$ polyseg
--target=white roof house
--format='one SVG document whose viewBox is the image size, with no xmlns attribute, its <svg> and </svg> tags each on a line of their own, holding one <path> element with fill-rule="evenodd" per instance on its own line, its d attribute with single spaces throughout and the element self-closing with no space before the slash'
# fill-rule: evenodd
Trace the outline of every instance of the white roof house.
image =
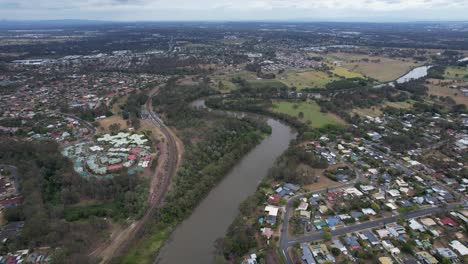
<svg viewBox="0 0 468 264">
<path fill-rule="evenodd" d="M 459 241 L 457 240 L 452 240 L 449 245 L 456 251 L 461 255 L 463 256 L 468 255 L 468 248 Z"/>
<path fill-rule="evenodd" d="M 378 229 L 380 230 L 376 230 L 376 232 L 380 238 L 384 238 L 389 236 L 390 234 L 390 232 L 386 229 Z"/>
<path fill-rule="evenodd" d="M 376 215 L 376 212 L 371 208 L 364 208 L 363 210 L 362 208 L 362 213 L 366 215 Z"/>
<path fill-rule="evenodd" d="M 274 206 L 268 205 L 267 205 L 264 210 L 266 212 L 268 212 L 268 215 L 273 216 L 277 216 L 279 208 Z"/>
<path fill-rule="evenodd" d="M 371 191 L 375 189 L 375 187 L 371 185 L 360 185 L 360 189 L 364 192 L 366 192 Z"/>
<path fill-rule="evenodd" d="M 353 187 L 349 188 L 348 188 L 344 190 L 345 192 L 346 193 L 350 195 L 358 196 L 359 197 L 363 195 L 363 193 L 357 189 Z"/>
<path fill-rule="evenodd" d="M 382 240 L 382 246 L 393 255 L 400 254 L 400 250 L 396 247 L 389 241 L 388 240 L 384 240 L 383 242 Z"/>
<path fill-rule="evenodd" d="M 410 219 L 412 220 L 409 220 L 409 227 L 413 230 L 422 232 L 426 229 L 421 224 L 414 219 Z"/>
<path fill-rule="evenodd" d="M 390 189 L 392 190 L 388 190 L 387 192 L 390 196 L 394 197 L 398 197 L 400 196 L 400 192 L 399 191 L 395 189 Z"/>
<path fill-rule="evenodd" d="M 307 210 L 308 206 L 308 203 L 303 201 L 301 201 L 301 202 L 296 210 L 301 211 Z"/>
</svg>

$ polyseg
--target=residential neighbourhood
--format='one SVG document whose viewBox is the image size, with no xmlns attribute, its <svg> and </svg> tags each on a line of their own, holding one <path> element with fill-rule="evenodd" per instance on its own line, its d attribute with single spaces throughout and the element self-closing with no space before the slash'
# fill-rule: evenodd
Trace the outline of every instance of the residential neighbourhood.
<svg viewBox="0 0 468 264">
<path fill-rule="evenodd" d="M 438 15 L 450 7 L 467 7 L 461 0 L 446 5 L 441 1 L 337 1 L 333 4 L 266 0 L 246 2 L 243 11 L 266 8 L 276 13 L 273 20 L 231 21 L 137 21 L 84 21 L 16 21 L 0 20 L 0 264 L 32 263 L 109 264 L 158 263 L 337 264 L 431 264 L 468 263 L 468 23 L 461 21 L 418 21 L 432 7 Z M 368 5 L 373 7 L 364 14 L 376 20 L 371 22 L 301 21 L 275 21 L 300 9 L 307 16 L 323 16 L 323 10 L 341 10 L 338 6 L 359 10 Z M 131 7 L 136 15 L 166 4 L 147 1 L 92 1 L 55 3 L 68 10 L 80 5 L 103 14 L 108 7 L 120 13 Z M 48 5 L 47 1 L 11 1 L 0 8 L 7 15 L 18 6 L 28 7 L 27 14 Z M 381 5 L 395 12 L 395 18 L 411 13 L 418 22 L 381 23 Z M 183 4 L 173 1 L 177 8 L 202 9 L 211 4 Z M 43 13 L 52 19 L 59 8 L 52 6 Z M 213 3 L 221 14 L 229 16 L 223 3 Z M 308 6 L 324 7 L 309 13 Z M 114 14 L 116 18 L 126 20 L 131 17 Z M 164 10 L 151 15 L 165 17 Z M 458 8 L 449 17 L 465 11 Z M 418 10 L 406 11 L 406 4 Z"/>
</svg>

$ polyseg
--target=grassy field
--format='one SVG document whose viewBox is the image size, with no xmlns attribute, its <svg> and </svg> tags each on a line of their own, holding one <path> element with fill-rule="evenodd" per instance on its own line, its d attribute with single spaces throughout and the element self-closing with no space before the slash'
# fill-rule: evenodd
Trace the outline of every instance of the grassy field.
<svg viewBox="0 0 468 264">
<path fill-rule="evenodd" d="M 134 246 L 132 246 L 128 254 L 122 259 L 121 259 L 119 263 L 126 264 L 143 263 L 147 263 L 147 261 L 153 259 L 156 252 L 158 252 L 160 248 L 164 245 L 165 241 L 169 238 L 171 232 L 171 228 L 160 231 L 151 235 L 151 236 L 140 239 Z"/>
<path fill-rule="evenodd" d="M 128 128 L 127 123 L 127 121 L 123 119 L 120 115 L 114 115 L 103 119 L 99 120 L 99 126 L 98 130 L 101 132 L 110 132 L 109 127 L 111 125 L 115 123 L 120 124 L 120 129 L 126 129 Z"/>
<path fill-rule="evenodd" d="M 447 67 L 444 76 L 446 79 L 461 80 L 468 80 L 468 68 L 460 67 Z"/>
<path fill-rule="evenodd" d="M 346 68 L 342 67 L 333 67 L 335 68 L 331 71 L 335 74 L 346 78 L 364 78 L 363 74 L 355 72 L 353 72 Z"/>
<path fill-rule="evenodd" d="M 374 117 L 382 116 L 383 112 L 383 108 L 387 107 L 388 106 L 401 109 L 408 109 L 412 107 L 414 102 L 410 100 L 409 101 L 403 102 L 391 102 L 387 101 L 380 105 L 371 107 L 372 108 L 354 108 L 351 112 L 358 114 L 358 115 L 363 117 L 367 116 Z"/>
<path fill-rule="evenodd" d="M 362 54 L 341 53 L 337 52 L 338 53 L 318 54 L 308 54 L 311 56 L 323 56 L 328 62 L 337 61 L 342 61 L 342 66 L 352 72 L 358 73 L 383 82 L 387 81 L 391 81 L 396 79 L 412 69 L 420 65 L 422 63 L 417 63 L 410 59 L 389 58 L 381 56 L 370 56 Z"/>
<path fill-rule="evenodd" d="M 374 107 L 370 108 L 354 108 L 352 111 L 352 112 L 358 114 L 359 116 L 366 117 L 364 116 L 376 117 L 381 116 L 383 113 L 380 107 Z"/>
<path fill-rule="evenodd" d="M 298 117 L 299 113 L 301 112 L 305 115 L 301 120 L 307 123 L 310 120 L 310 127 L 318 128 L 322 127 L 326 125 L 338 125 L 346 123 L 341 119 L 335 115 L 328 113 L 324 113 L 320 112 L 320 107 L 314 102 L 302 102 L 296 103 L 283 101 L 279 101 L 274 103 L 274 107 L 272 110 L 276 112 L 286 114 L 292 116 Z"/>
<path fill-rule="evenodd" d="M 253 80 L 248 82 L 250 84 L 252 88 L 258 89 L 267 88 L 279 88 L 277 89 L 283 88 L 287 88 L 285 84 L 277 80 Z"/>
<path fill-rule="evenodd" d="M 456 104 L 464 104 L 468 106 L 468 96 L 463 95 L 463 94 L 460 90 L 450 88 L 446 86 L 443 86 L 432 84 L 428 86 L 429 88 L 429 94 L 439 96 L 448 96 L 455 100 Z"/>
<path fill-rule="evenodd" d="M 388 106 L 401 109 L 408 109 L 412 107 L 414 102 L 410 101 L 402 102 L 392 102 L 386 101 L 383 106 Z"/>
<path fill-rule="evenodd" d="M 325 88 L 326 84 L 336 80 L 340 80 L 340 76 L 345 78 L 364 77 L 363 75 L 359 73 L 353 72 L 343 67 L 336 67 L 332 66 L 331 75 L 325 72 L 316 70 L 302 71 L 289 71 L 278 78 L 282 82 L 290 87 L 295 87 L 299 90 L 306 88 Z"/>
<path fill-rule="evenodd" d="M 222 93 L 227 93 L 234 90 L 238 88 L 235 84 L 228 80 L 224 80 L 221 78 L 217 79 L 214 79 L 214 83 L 210 86 L 213 88 L 221 92 Z"/>
<path fill-rule="evenodd" d="M 294 86 L 299 90 L 306 88 L 324 88 L 326 84 L 332 81 L 337 79 L 335 76 L 330 76 L 326 73 L 321 71 L 311 70 L 313 71 L 306 71 L 302 72 L 290 71 L 280 77 L 282 82 L 290 87 Z"/>
</svg>

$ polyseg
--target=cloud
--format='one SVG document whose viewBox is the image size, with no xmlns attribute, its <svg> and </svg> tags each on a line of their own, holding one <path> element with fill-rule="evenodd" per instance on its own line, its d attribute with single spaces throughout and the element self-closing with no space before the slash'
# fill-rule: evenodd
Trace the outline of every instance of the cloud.
<svg viewBox="0 0 468 264">
<path fill-rule="evenodd" d="M 427 20 L 436 19 L 465 19 L 468 12 L 468 0 L 462 0 L 79 0 L 0 0 L 0 18 L 33 19 L 45 19 L 48 15 L 49 19 L 72 18 L 131 20 L 155 20 L 186 19 L 193 20 L 216 19 L 273 19 L 277 18 L 286 19 L 292 19 L 296 18 L 338 20 L 348 17 L 353 17 L 363 19 L 377 17 L 393 19 L 397 17 L 404 20 L 423 19 Z"/>
</svg>

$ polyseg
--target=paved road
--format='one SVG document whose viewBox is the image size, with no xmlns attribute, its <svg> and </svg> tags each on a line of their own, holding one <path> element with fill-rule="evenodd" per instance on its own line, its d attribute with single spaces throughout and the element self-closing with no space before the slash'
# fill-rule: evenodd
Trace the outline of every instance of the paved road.
<svg viewBox="0 0 468 264">
<path fill-rule="evenodd" d="M 358 231 L 363 230 L 379 227 L 389 223 L 396 222 L 398 218 L 402 218 L 409 219 L 430 215 L 444 211 L 445 209 L 438 207 L 429 207 L 409 212 L 405 214 L 396 215 L 388 217 L 353 225 L 348 226 L 331 231 L 332 236 L 339 236 Z M 291 245 L 295 243 L 312 242 L 322 240 L 323 231 L 312 234 L 299 238 L 290 240 L 287 244 Z M 454 208 L 457 204 L 449 206 L 450 207 L 446 209 Z"/>
<path fill-rule="evenodd" d="M 344 235 L 355 232 L 379 227 L 380 226 L 382 227 L 387 224 L 391 223 L 396 222 L 398 218 L 410 219 L 434 214 L 455 208 L 457 206 L 461 205 L 461 203 L 454 203 L 449 205 L 445 208 L 435 206 L 431 207 L 423 208 L 418 210 L 412 211 L 408 213 L 396 215 L 362 223 L 348 226 L 337 229 L 331 231 L 332 236 L 339 236 Z M 312 234 L 308 235 L 298 238 L 288 240 L 286 244 L 281 244 L 281 249 L 286 259 L 286 264 L 293 264 L 292 260 L 287 252 L 287 249 L 296 243 L 300 243 L 311 242 L 319 241 L 323 239 L 323 231 L 319 231 Z"/>
</svg>

